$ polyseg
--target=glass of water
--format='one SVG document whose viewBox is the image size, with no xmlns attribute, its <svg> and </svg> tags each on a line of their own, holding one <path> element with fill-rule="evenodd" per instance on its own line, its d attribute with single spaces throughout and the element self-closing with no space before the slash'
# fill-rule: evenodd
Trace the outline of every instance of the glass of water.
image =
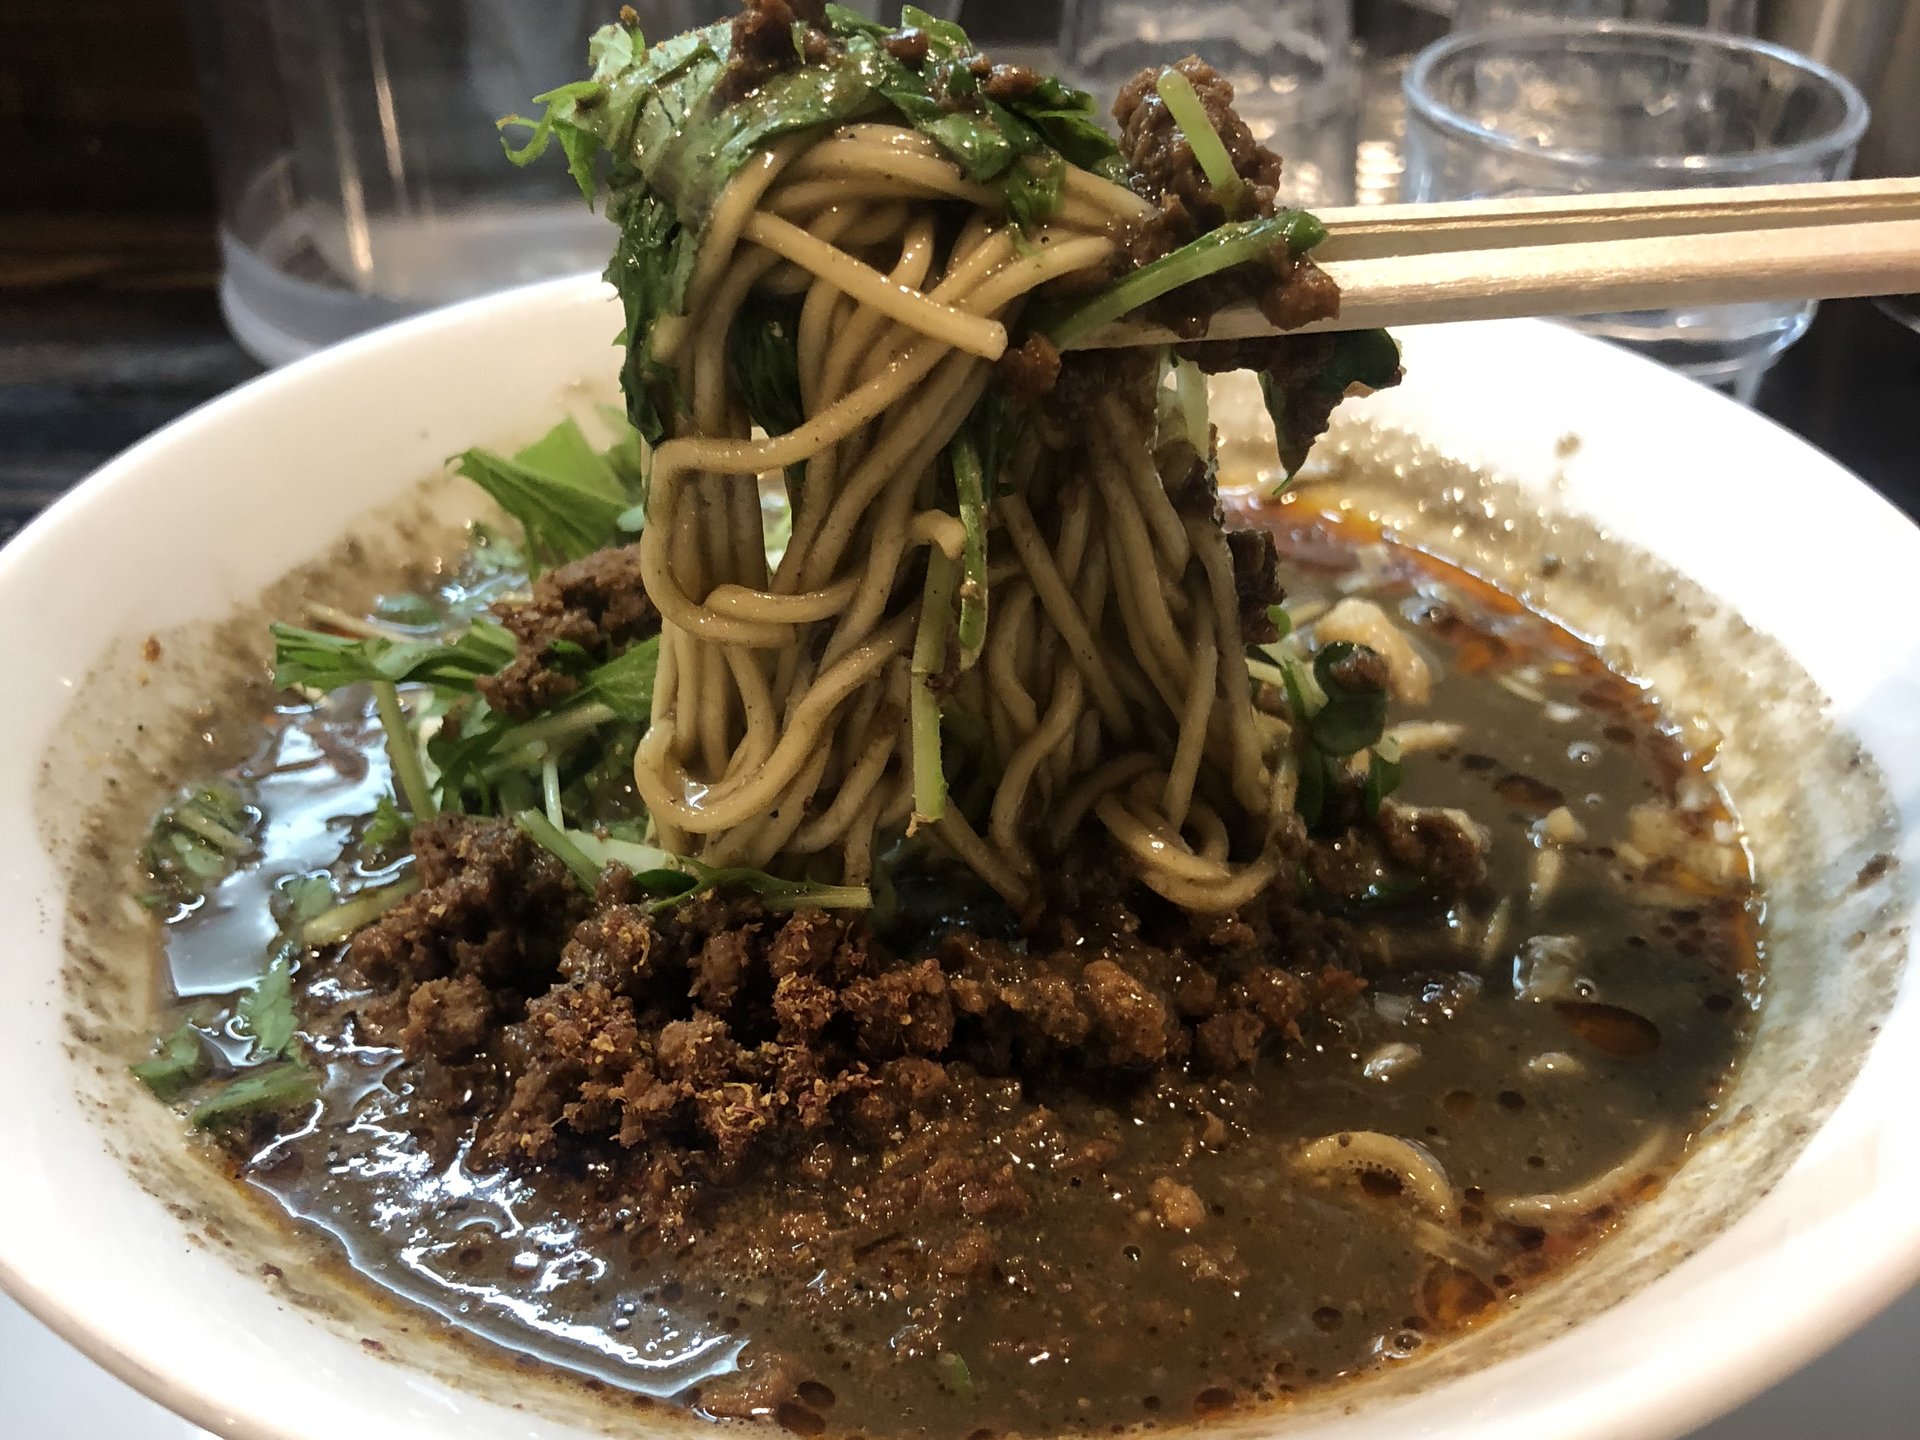
<svg viewBox="0 0 1920 1440">
<path fill-rule="evenodd" d="M 1802 56 L 1756 40 L 1686 27 L 1611 21 L 1536 21 L 1523 25 L 1458 32 L 1430 46 L 1410 65 L 1405 82 L 1407 109 L 1405 199 L 1440 200 L 1820 181 L 1846 177 L 1867 121 L 1867 105 L 1848 80 Z M 1807 329 L 1814 304 L 1789 302 L 1598 314 L 1571 322 L 1750 400 L 1768 364 Z"/>
<path fill-rule="evenodd" d="M 1233 84 L 1236 109 L 1257 139 L 1283 156 L 1281 198 L 1293 204 L 1328 205 L 1352 203 L 1361 72 L 1354 52 L 1350 0 L 1064 0 L 1058 61 L 1066 78 L 1106 103 L 1143 67 L 1161 68 L 1187 55 L 1197 55 Z"/>
<path fill-rule="evenodd" d="M 1454 0 L 1453 29 L 1464 30 L 1517 22 L 1528 23 L 1544 20 L 1600 19 L 1629 20 L 1688 25 L 1719 31 L 1750 34 L 1758 28 L 1759 0 Z"/>
<path fill-rule="evenodd" d="M 530 98 L 585 74 L 588 38 L 622 8 L 618 0 L 187 0 L 196 60 L 220 190 L 223 311 L 238 340 L 260 360 L 275 365 L 379 324 L 447 302 L 550 276 L 601 269 L 614 245 L 612 227 L 586 205 L 558 158 L 521 169 L 504 158 L 496 119 L 534 109 Z M 650 41 L 736 14 L 738 0 L 630 0 Z M 865 13 L 898 14 L 899 0 L 854 0 Z M 956 0 L 923 0 L 923 8 L 950 13 Z"/>
</svg>

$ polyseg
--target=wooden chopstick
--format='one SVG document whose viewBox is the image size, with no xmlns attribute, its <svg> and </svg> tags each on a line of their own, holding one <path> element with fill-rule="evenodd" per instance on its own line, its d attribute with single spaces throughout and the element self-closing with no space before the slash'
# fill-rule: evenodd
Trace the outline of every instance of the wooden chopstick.
<svg viewBox="0 0 1920 1440">
<path fill-rule="evenodd" d="M 1920 178 L 1341 209 L 1320 213 L 1330 233 L 1313 255 L 1342 290 L 1340 317 L 1303 327 L 1309 331 L 1537 315 L 1562 315 L 1920 291 Z M 1123 319 L 1085 337 L 1076 348 L 1170 343 L 1181 338 L 1150 322 Z M 1204 339 L 1243 339 L 1279 333 L 1257 309 L 1245 304 L 1218 313 Z"/>
</svg>

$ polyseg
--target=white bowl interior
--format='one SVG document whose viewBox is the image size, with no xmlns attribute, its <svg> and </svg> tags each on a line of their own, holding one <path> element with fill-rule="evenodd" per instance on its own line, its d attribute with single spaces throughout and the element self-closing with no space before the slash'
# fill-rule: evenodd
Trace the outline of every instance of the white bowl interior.
<svg viewBox="0 0 1920 1440">
<path fill-rule="evenodd" d="M 1920 1008 L 1908 971 L 1913 901 L 1902 874 L 1920 855 L 1920 643 L 1900 637 L 1900 618 L 1920 605 L 1920 533 L 1834 464 L 1763 420 L 1655 367 L 1558 328 L 1523 322 L 1409 332 L 1407 386 L 1356 405 L 1368 424 L 1420 436 L 1422 444 L 1343 427 L 1346 450 L 1369 449 L 1398 475 L 1343 470 L 1349 492 L 1416 541 L 1471 564 L 1608 645 L 1679 707 L 1704 712 L 1726 733 L 1722 772 L 1747 821 L 1772 906 L 1770 1002 L 1728 1118 L 1691 1163 L 1590 1261 L 1477 1333 L 1382 1382 L 1332 1396 L 1284 1422 L 1293 1436 L 1610 1437 L 1673 1435 L 1738 1401 L 1863 1320 L 1920 1269 L 1920 1153 L 1907 1104 L 1920 1089 Z M 149 979 L 134 922 L 101 906 L 69 920 L 66 877 L 76 868 L 112 869 L 81 821 L 105 799 L 139 830 L 181 729 L 167 708 L 246 682 L 262 653 L 218 620 L 255 609 L 260 594 L 466 445 L 524 440 L 611 376 L 618 311 L 596 281 L 555 282 L 451 310 L 340 347 L 221 399 L 109 465 L 0 556 L 0 671 L 10 678 L 13 757 L 0 776 L 0 1102 L 8 1183 L 0 1188 L 0 1283 L 122 1376 L 214 1431 L 244 1437 L 560 1437 L 678 1427 L 664 1412 L 613 1408 L 576 1389 L 481 1363 L 439 1339 L 437 1323 L 367 1305 L 216 1175 L 123 1069 L 146 1024 Z M 406 547 L 391 519 L 371 528 L 374 549 Z M 1882 852 L 1900 862 L 1878 880 L 1855 879 Z M 1233 1433 L 1272 1432 L 1268 1416 L 1235 1422 Z M 143 637 L 164 638 L 158 662 L 138 659 Z M 1459 460 L 1511 477 L 1494 485 Z"/>
</svg>

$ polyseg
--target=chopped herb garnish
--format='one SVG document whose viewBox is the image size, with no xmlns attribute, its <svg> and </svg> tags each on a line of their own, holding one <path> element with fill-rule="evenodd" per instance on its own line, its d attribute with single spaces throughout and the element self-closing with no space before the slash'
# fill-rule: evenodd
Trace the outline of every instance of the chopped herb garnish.
<svg viewBox="0 0 1920 1440">
<path fill-rule="evenodd" d="M 1348 641 L 1334 641 L 1322 647 L 1314 659 L 1313 673 L 1326 699 L 1313 716 L 1310 727 L 1313 744 L 1330 757 L 1350 756 L 1376 743 L 1383 734 L 1387 708 L 1386 686 L 1356 677 L 1356 662 L 1363 657 L 1377 658 L 1374 651 Z"/>
<path fill-rule="evenodd" d="M 162 897 L 179 903 L 202 895 L 233 871 L 253 845 L 252 830 L 256 818 L 236 788 L 224 781 L 215 781 L 185 794 L 156 817 L 140 858 Z"/>
<path fill-rule="evenodd" d="M 457 472 L 476 483 L 523 527 L 528 557 L 538 566 L 579 559 L 619 540 L 621 519 L 642 497 L 608 453 L 594 448 L 571 417 L 510 458 L 482 448 L 470 449 L 458 457 Z"/>
<path fill-rule="evenodd" d="M 253 1039 L 255 1055 L 260 1059 L 293 1054 L 297 1024 L 292 995 L 292 957 L 284 950 L 270 962 L 265 973 L 253 988 L 243 993 L 235 1010 L 239 1026 Z"/>
<path fill-rule="evenodd" d="M 421 888 L 417 876 L 410 873 L 399 879 L 378 887 L 363 890 L 307 922 L 298 933 L 299 943 L 310 948 L 319 948 L 341 942 L 397 905 Z"/>
<path fill-rule="evenodd" d="M 979 658 L 986 639 L 988 596 L 987 539 L 988 503 L 982 463 L 973 435 L 964 427 L 951 445 L 950 456 L 959 514 L 965 536 L 959 584 L 958 663 L 961 670 L 971 669 Z"/>
<path fill-rule="evenodd" d="M 1260 260 L 1284 243 L 1295 256 L 1304 253 L 1325 238 L 1326 229 L 1311 213 L 1289 209 L 1262 219 L 1228 223 L 1129 273 L 1087 299 L 1033 307 L 1033 325 L 1063 349 L 1176 289 L 1240 264 Z"/>
<path fill-rule="evenodd" d="M 910 729 L 915 825 L 934 823 L 944 817 L 947 796 L 940 733 L 940 708 L 933 681 L 945 670 L 948 633 L 953 621 L 952 606 L 960 568 L 936 547 L 929 550 L 916 639 L 910 662 Z"/>
<path fill-rule="evenodd" d="M 533 133 L 518 148 L 502 137 L 503 150 L 515 164 L 525 164 L 544 152 L 551 140 L 559 141 L 571 173 L 585 198 L 591 203 L 597 190 L 593 164 L 600 151 L 599 137 L 578 122 L 578 107 L 583 100 L 598 99 L 602 88 L 596 81 L 588 80 L 564 85 L 534 97 L 534 103 L 548 107 L 537 120 L 513 115 L 497 121 L 498 128 L 529 127 Z"/>
<path fill-rule="evenodd" d="M 1166 352 L 1167 372 L 1158 393 L 1157 439 L 1161 443 L 1184 440 L 1203 461 L 1210 461 L 1212 449 L 1209 413 L 1209 400 L 1206 376 L 1194 362 L 1177 357 L 1170 350 Z"/>
<path fill-rule="evenodd" d="M 1402 779 L 1401 747 L 1398 741 L 1392 737 L 1384 737 L 1371 748 L 1364 792 L 1365 811 L 1369 819 L 1377 819 L 1384 800 L 1398 788 Z"/>
<path fill-rule="evenodd" d="M 414 593 L 400 593 L 377 597 L 373 612 L 374 619 L 387 624 L 423 630 L 436 628 L 443 624 L 445 619 L 441 608 L 426 596 Z"/>
<path fill-rule="evenodd" d="M 285 903 L 287 923 L 296 928 L 330 908 L 337 901 L 337 893 L 331 876 L 324 872 L 288 877 L 275 887 Z"/>
<path fill-rule="evenodd" d="M 940 145 L 969 179 L 998 190 L 1010 217 L 1024 228 L 1058 208 L 1068 162 L 1123 182 L 1125 173 L 1094 98 L 1050 76 L 1004 104 L 986 94 L 974 69 L 978 53 L 963 28 L 908 6 L 900 24 L 925 36 L 926 54 L 911 64 L 891 54 L 885 42 L 900 31 L 829 4 L 824 25 L 842 48 L 806 64 L 769 76 L 744 96 L 731 97 L 720 83 L 731 55 L 731 27 L 726 21 L 646 46 L 637 26 L 609 25 L 593 40 L 594 77 L 540 96 L 544 114 L 501 122 L 527 131 L 524 143 L 507 149 L 517 163 L 530 163 L 558 140 L 575 180 L 588 192 L 600 152 L 609 158 L 607 211 L 621 229 L 606 277 L 623 300 L 627 351 L 622 380 L 630 421 L 650 445 L 664 437 L 667 417 L 682 407 L 672 369 L 654 356 L 652 340 L 661 319 L 683 314 L 700 237 L 720 193 L 748 161 L 782 136 L 828 126 L 884 106 Z M 782 383 L 777 390 L 742 385 L 755 419 L 772 434 L 798 394 Z M 767 327 L 751 321 L 744 333 L 737 326 L 731 360 L 742 380 L 774 356 L 743 364 L 740 348 L 772 337 Z M 612 525 L 634 502 L 608 516 L 587 518 Z"/>
<path fill-rule="evenodd" d="M 458 692 L 471 692 L 475 678 L 495 674 L 515 657 L 517 645 L 512 634 L 493 621 L 478 618 L 457 640 L 398 640 L 381 637 L 349 637 L 278 623 L 270 627 L 276 645 L 274 683 L 278 686 L 330 691 L 357 683 L 421 683 Z"/>
<path fill-rule="evenodd" d="M 1369 757 L 1363 799 L 1369 817 L 1377 816 L 1381 802 L 1399 785 L 1401 779 L 1399 745 L 1383 737 L 1388 695 L 1384 685 L 1373 683 L 1364 666 L 1354 665 L 1356 658 L 1375 655 L 1369 648 L 1338 640 L 1323 647 L 1310 667 L 1286 646 L 1277 645 L 1265 654 L 1277 661 L 1300 739 L 1295 755 L 1300 771 L 1294 807 L 1311 831 L 1319 829 L 1331 789 L 1342 782 L 1345 758 L 1378 746 Z"/>
<path fill-rule="evenodd" d="M 412 817 L 401 810 L 390 797 L 382 796 L 378 801 L 373 815 L 361 832 L 361 841 L 366 848 L 379 854 L 389 854 L 404 848 L 409 844 L 414 821 Z"/>
<path fill-rule="evenodd" d="M 1272 420 L 1285 478 L 1271 494 L 1281 494 L 1302 464 L 1312 443 L 1318 438 L 1317 427 L 1325 421 L 1325 396 L 1345 396 L 1353 386 L 1368 392 L 1397 384 L 1401 375 L 1399 346 L 1384 329 L 1338 332 L 1330 359 L 1304 384 L 1290 390 L 1283 387 L 1270 371 L 1257 373 L 1263 400 Z"/>
<path fill-rule="evenodd" d="M 160 1100 L 170 1101 L 207 1075 L 210 1069 L 208 1050 L 201 1032 L 190 1022 L 183 1022 L 178 1028 L 157 1043 L 157 1053 L 150 1059 L 133 1064 L 129 1068 Z"/>
<path fill-rule="evenodd" d="M 1231 218 L 1242 209 L 1246 185 L 1235 168 L 1230 155 L 1192 84 L 1180 70 L 1169 67 L 1156 79 L 1156 92 L 1182 133 L 1226 216 Z"/>
<path fill-rule="evenodd" d="M 752 297 L 736 313 L 729 339 L 728 356 L 731 381 L 751 420 L 770 436 L 777 436 L 797 428 L 805 419 L 799 379 L 798 338 L 800 303 L 798 297 Z"/>
<path fill-rule="evenodd" d="M 596 889 L 602 867 L 591 859 L 576 845 L 566 832 L 537 810 L 518 811 L 513 817 L 514 822 L 526 835 L 563 862 L 590 895 Z"/>
<path fill-rule="evenodd" d="M 437 804 L 434 792 L 427 779 L 416 734 L 408 718 L 396 687 L 392 682 L 380 681 L 371 686 L 384 733 L 395 786 L 413 814 L 429 817 L 436 813 Z"/>
<path fill-rule="evenodd" d="M 962 1356 L 952 1351 L 941 1351 L 934 1358 L 936 1377 L 942 1389 L 957 1397 L 971 1398 L 974 1388 L 970 1368 Z"/>
<path fill-rule="evenodd" d="M 319 1088 L 318 1076 L 305 1064 L 295 1061 L 285 1061 L 244 1072 L 193 1109 L 189 1119 L 194 1128 L 212 1130 L 228 1129 L 260 1115 L 281 1112 L 316 1099 Z"/>
<path fill-rule="evenodd" d="M 605 866 L 616 863 L 626 868 L 657 912 L 693 895 L 713 891 L 736 891 L 755 895 L 768 909 L 829 908 L 870 908 L 873 898 L 867 887 L 783 879 L 749 867 L 716 867 L 636 841 L 553 826 L 538 810 L 516 812 L 513 819 L 522 831 L 565 863 L 589 894 L 595 890 Z"/>
<path fill-rule="evenodd" d="M 659 657 L 659 636 L 654 635 L 633 645 L 619 656 L 589 672 L 579 693 L 559 714 L 571 709 L 592 705 L 603 707 L 613 717 L 635 723 L 645 723 L 650 717 Z"/>
</svg>

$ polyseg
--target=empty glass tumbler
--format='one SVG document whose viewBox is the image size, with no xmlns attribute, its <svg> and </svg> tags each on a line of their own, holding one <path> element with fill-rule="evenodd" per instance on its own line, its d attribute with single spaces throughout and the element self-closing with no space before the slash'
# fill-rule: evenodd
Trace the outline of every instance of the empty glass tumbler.
<svg viewBox="0 0 1920 1440">
<path fill-rule="evenodd" d="M 1845 78 L 1796 54 L 1758 41 L 1693 28 L 1622 22 L 1544 22 L 1455 33 L 1424 50 L 1407 72 L 1406 199 L 1437 200 L 1819 181 L 1845 177 L 1867 122 L 1866 102 Z M 1768 363 L 1804 332 L 1815 306 L 1789 302 L 1589 315 L 1574 323 L 1749 399 Z"/>
<path fill-rule="evenodd" d="M 1234 84 L 1236 108 L 1257 139 L 1283 156 L 1282 197 L 1296 204 L 1344 204 L 1353 199 L 1355 146 L 1360 100 L 1360 70 L 1354 53 L 1350 0 L 1064 0 L 1058 64 L 1068 80 L 1094 94 L 1104 107 L 1142 67 L 1161 68 L 1189 54 L 1197 55 Z"/>
</svg>

